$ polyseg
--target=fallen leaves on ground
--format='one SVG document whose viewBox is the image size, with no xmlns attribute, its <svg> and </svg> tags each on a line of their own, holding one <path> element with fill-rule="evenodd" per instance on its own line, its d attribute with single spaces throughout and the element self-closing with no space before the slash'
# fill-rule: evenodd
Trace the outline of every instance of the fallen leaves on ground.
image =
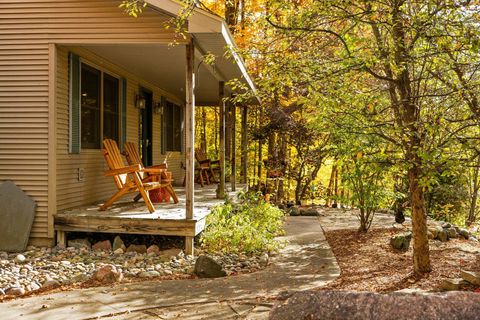
<svg viewBox="0 0 480 320">
<path fill-rule="evenodd" d="M 340 278 L 319 290 L 347 290 L 381 292 L 389 292 L 403 289 L 438 290 L 441 283 L 446 278 L 460 278 L 460 269 L 480 272 L 480 243 L 461 239 L 453 239 L 444 243 L 434 240 L 430 240 L 430 257 L 433 271 L 421 278 L 416 278 L 413 273 L 412 244 L 407 252 L 398 252 L 392 249 L 389 243 L 390 237 L 399 233 L 399 229 L 391 228 L 370 229 L 367 233 L 359 233 L 355 230 L 350 229 L 332 230 L 325 233 L 327 240 L 333 251 L 341 270 Z M 475 290 L 470 285 L 466 290 Z"/>
</svg>

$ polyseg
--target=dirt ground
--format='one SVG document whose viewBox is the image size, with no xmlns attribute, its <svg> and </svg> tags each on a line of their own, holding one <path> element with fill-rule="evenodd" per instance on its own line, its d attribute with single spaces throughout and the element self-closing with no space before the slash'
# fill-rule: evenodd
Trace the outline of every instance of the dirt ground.
<svg viewBox="0 0 480 320">
<path fill-rule="evenodd" d="M 410 221 L 405 222 L 406 227 L 393 226 L 393 216 L 382 214 L 378 215 L 372 228 L 365 234 L 359 234 L 356 230 L 358 223 L 354 213 L 331 209 L 325 209 L 320 218 L 321 222 L 324 227 L 326 236 L 341 269 L 341 277 L 319 290 L 347 290 L 381 292 L 388 292 L 406 289 L 416 289 L 428 291 L 438 291 L 443 280 L 449 278 L 459 278 L 461 269 L 480 272 L 480 243 L 461 239 L 453 239 L 443 243 L 436 240 L 430 240 L 430 257 L 433 271 L 421 278 L 414 278 L 413 271 L 412 244 L 407 252 L 401 253 L 392 249 L 389 243 L 390 237 L 409 230 Z M 463 290 L 477 290 L 472 286 L 466 286 Z M 429 224 L 435 224 L 432 220 Z"/>
</svg>

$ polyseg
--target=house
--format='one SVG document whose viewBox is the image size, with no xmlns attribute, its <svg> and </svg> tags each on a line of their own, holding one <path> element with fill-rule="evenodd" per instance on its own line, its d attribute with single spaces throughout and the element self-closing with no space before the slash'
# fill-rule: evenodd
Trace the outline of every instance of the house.
<svg viewBox="0 0 480 320">
<path fill-rule="evenodd" d="M 181 166 L 183 162 L 186 172 L 186 220 L 193 216 L 194 170 L 194 106 L 223 105 L 222 98 L 234 93 L 223 83 L 237 77 L 253 90 L 253 84 L 246 71 L 243 61 L 234 49 L 235 45 L 224 21 L 219 17 L 198 9 L 189 17 L 184 36 L 177 34 L 174 28 L 165 28 L 182 8 L 177 2 L 169 0 L 146 0 L 147 6 L 138 18 L 129 17 L 119 8 L 120 0 L 1 0 L 0 5 L 0 180 L 12 180 L 37 202 L 37 209 L 31 233 L 31 243 L 39 245 L 53 245 L 55 236 L 54 215 L 67 209 L 106 200 L 115 190 L 113 179 L 102 176 L 106 166 L 100 149 L 104 138 L 114 138 L 121 147 L 126 140 L 138 143 L 145 164 L 160 163 L 168 157 L 168 164 L 176 182 L 182 183 L 185 174 Z M 204 56 L 212 52 L 217 58 L 214 66 L 203 63 Z M 192 235 L 185 239 L 192 244 Z"/>
</svg>

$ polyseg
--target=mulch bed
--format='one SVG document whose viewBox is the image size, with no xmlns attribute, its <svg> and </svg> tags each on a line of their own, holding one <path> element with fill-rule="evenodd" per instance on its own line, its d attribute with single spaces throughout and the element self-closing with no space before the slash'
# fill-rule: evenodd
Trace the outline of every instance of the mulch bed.
<svg viewBox="0 0 480 320">
<path fill-rule="evenodd" d="M 389 237 L 402 232 L 394 228 L 370 229 L 366 234 L 359 234 L 356 230 L 348 229 L 335 230 L 326 232 L 326 237 L 336 257 L 341 270 L 341 275 L 333 282 L 318 290 L 347 290 L 381 292 L 391 292 L 407 288 L 434 291 L 438 290 L 442 280 L 449 278 L 459 278 L 461 269 L 480 272 L 480 257 L 478 253 L 480 243 L 461 239 L 453 239 L 443 243 L 430 239 L 430 257 L 433 271 L 421 278 L 416 278 L 413 273 L 412 243 L 408 251 L 403 253 L 393 250 L 389 243 Z M 474 286 L 466 286 L 464 290 L 475 290 Z"/>
</svg>

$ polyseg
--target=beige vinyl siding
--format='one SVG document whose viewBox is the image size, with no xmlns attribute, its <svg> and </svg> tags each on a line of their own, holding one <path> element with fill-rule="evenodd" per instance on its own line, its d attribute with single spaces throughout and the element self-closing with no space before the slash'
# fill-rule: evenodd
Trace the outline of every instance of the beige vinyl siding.
<svg viewBox="0 0 480 320">
<path fill-rule="evenodd" d="M 37 202 L 37 209 L 31 235 L 35 238 L 51 238 L 53 234 L 51 216 L 57 210 L 109 196 L 113 184 L 102 176 L 104 165 L 100 151 L 83 152 L 78 159 L 68 154 L 68 50 L 60 49 L 58 53 L 56 79 L 50 85 L 56 84 L 57 95 L 52 96 L 53 89 L 49 88 L 49 44 L 76 44 L 169 43 L 173 38 L 173 31 L 162 28 L 168 17 L 147 8 L 141 18 L 135 19 L 124 14 L 118 7 L 120 0 L 0 0 L 0 181 L 12 180 Z M 56 167 L 50 163 L 50 177 L 57 175 L 57 198 L 54 190 L 49 190 L 49 133 L 57 130 L 57 140 Z M 136 136 L 132 128 L 136 120 L 130 116 L 136 111 L 129 105 L 129 139 Z M 76 169 L 79 165 L 86 168 L 86 182 L 78 182 Z M 129 81 L 129 101 L 133 100 L 134 82 Z M 57 111 L 54 121 L 49 116 L 49 106 Z M 95 188 L 91 188 L 92 179 L 99 179 Z M 49 128 L 49 122 L 58 124 L 56 128 Z"/>
<path fill-rule="evenodd" d="M 0 47 L 0 181 L 12 180 L 23 190 L 37 202 L 37 210 L 31 234 L 34 237 L 47 237 L 48 223 L 48 190 L 47 186 L 48 180 L 48 44 L 39 44 L 19 43 L 14 40 L 2 40 Z M 0 33 L 3 31 L 0 21 Z"/>
</svg>

